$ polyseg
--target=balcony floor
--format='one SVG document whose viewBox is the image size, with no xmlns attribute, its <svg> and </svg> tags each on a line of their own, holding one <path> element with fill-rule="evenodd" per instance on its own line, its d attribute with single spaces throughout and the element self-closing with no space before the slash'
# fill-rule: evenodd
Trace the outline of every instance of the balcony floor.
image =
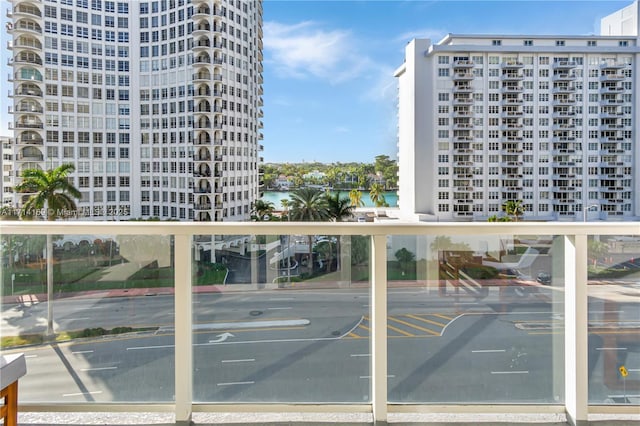
<svg viewBox="0 0 640 426">
<path fill-rule="evenodd" d="M 332 425 L 355 426 L 374 425 L 371 414 L 358 413 L 194 413 L 192 426 L 244 425 L 285 426 L 307 426 Z M 389 413 L 387 424 L 401 426 L 429 425 L 434 426 L 471 426 L 481 424 L 496 426 L 518 425 L 525 426 L 559 426 L 568 424 L 564 414 L 475 414 L 471 413 L 461 414 L 411 414 Z M 133 425 L 176 426 L 173 413 L 57 413 L 35 412 L 19 414 L 18 426 L 55 425 L 84 425 L 123 426 Z M 597 415 L 593 414 L 589 416 L 589 425 L 604 426 L 635 426 L 640 424 L 640 413 L 636 415 Z"/>
</svg>

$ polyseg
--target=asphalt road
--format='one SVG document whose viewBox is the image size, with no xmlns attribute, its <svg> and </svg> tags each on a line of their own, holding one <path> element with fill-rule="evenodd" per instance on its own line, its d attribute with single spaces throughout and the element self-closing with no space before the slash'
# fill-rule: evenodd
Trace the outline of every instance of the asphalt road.
<svg viewBox="0 0 640 426">
<path fill-rule="evenodd" d="M 269 290 L 234 293 L 194 295 L 194 397 L 197 402 L 370 402 L 370 326 L 368 289 L 335 289 L 331 290 Z M 398 402 L 509 403 L 550 403 L 563 400 L 563 292 L 545 286 L 528 295 L 493 287 L 485 298 L 475 298 L 464 292 L 441 297 L 436 289 L 402 288 L 389 290 L 387 333 L 389 337 L 388 372 L 389 400 Z M 124 325 L 158 325 L 157 331 L 21 349 L 27 357 L 28 373 L 20 382 L 21 402 L 90 402 L 173 401 L 174 365 L 173 296 L 159 294 L 148 297 L 56 301 L 56 320 L 58 329 Z M 594 298 L 589 305 L 590 324 L 600 329 L 589 336 L 590 379 L 590 400 L 601 403 L 640 403 L 640 346 L 637 321 L 640 316 L 639 301 L 608 304 Z M 8 327 L 42 326 L 46 304 L 15 307 L 3 311 L 3 334 Z M 630 373 L 625 380 L 615 374 L 622 363 Z"/>
</svg>

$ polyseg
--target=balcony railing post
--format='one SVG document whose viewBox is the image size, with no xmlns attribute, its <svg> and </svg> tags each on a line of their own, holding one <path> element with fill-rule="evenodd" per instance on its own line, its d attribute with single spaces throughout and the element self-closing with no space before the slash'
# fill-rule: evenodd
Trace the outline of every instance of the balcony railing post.
<svg viewBox="0 0 640 426">
<path fill-rule="evenodd" d="M 386 422 L 387 418 L 387 303 L 387 255 L 386 251 L 387 239 L 386 235 L 376 235 L 371 237 L 371 315 L 372 321 L 371 344 L 372 376 L 371 385 L 373 418 L 375 422 Z"/>
<path fill-rule="evenodd" d="M 564 248 L 565 270 L 565 405 L 566 413 L 568 422 L 573 425 L 587 424 L 588 418 L 588 318 L 587 275 L 587 235 L 566 235 Z"/>
<path fill-rule="evenodd" d="M 192 255 L 191 235 L 174 235 L 174 276 L 175 280 L 174 285 L 175 294 L 174 298 L 175 308 L 175 419 L 177 424 L 190 424 L 192 415 L 193 385 L 192 308 L 192 275 L 191 271 Z"/>
</svg>

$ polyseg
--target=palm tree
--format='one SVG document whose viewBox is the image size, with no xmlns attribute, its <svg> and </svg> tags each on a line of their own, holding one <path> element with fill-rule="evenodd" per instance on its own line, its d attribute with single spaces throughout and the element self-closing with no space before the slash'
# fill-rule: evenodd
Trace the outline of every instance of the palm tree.
<svg viewBox="0 0 640 426">
<path fill-rule="evenodd" d="M 339 192 L 337 192 L 333 195 L 327 194 L 326 196 L 327 210 L 328 215 L 330 219 L 334 221 L 339 222 L 343 221 L 343 220 L 352 216 L 355 209 L 355 207 L 351 202 L 350 198 L 341 198 Z"/>
<path fill-rule="evenodd" d="M 524 215 L 524 207 L 521 200 L 508 200 L 503 203 L 502 208 L 505 213 L 510 217 L 513 218 L 513 221 L 518 221 L 520 217 Z"/>
<path fill-rule="evenodd" d="M 341 198 L 339 192 L 337 192 L 333 195 L 327 194 L 326 198 L 327 202 L 329 218 L 336 222 L 340 222 L 347 218 L 352 217 L 355 207 L 349 198 L 345 197 Z M 336 247 L 337 263 L 337 270 L 340 270 L 340 249 L 341 243 L 340 241 L 345 236 L 340 236 L 340 239 L 337 243 Z"/>
<path fill-rule="evenodd" d="M 329 217 L 325 193 L 320 189 L 304 187 L 292 192 L 290 196 L 290 216 L 293 221 L 326 221 Z M 310 271 L 313 272 L 312 241 L 312 236 L 308 235 L 309 248 L 308 259 Z"/>
<path fill-rule="evenodd" d="M 370 193 L 371 202 L 372 201 L 376 207 L 382 207 L 386 205 L 386 201 L 384 195 L 384 187 L 378 183 L 371 184 Z"/>
<path fill-rule="evenodd" d="M 275 209 L 274 204 L 271 202 L 258 199 L 253 203 L 252 214 L 253 212 L 252 219 L 256 221 L 269 220 L 264 217 L 268 217 L 270 218 L 273 213 Z"/>
<path fill-rule="evenodd" d="M 357 189 L 353 188 L 349 193 L 349 198 L 351 202 L 351 205 L 355 207 L 362 207 L 364 206 L 364 202 L 362 199 L 362 192 Z"/>
<path fill-rule="evenodd" d="M 81 198 L 81 192 L 69 182 L 68 175 L 74 171 L 75 167 L 71 164 L 63 164 L 58 167 L 47 171 L 36 169 L 27 169 L 22 172 L 22 181 L 14 188 L 18 192 L 32 194 L 24 204 L 22 210 L 29 211 L 39 210 L 43 212 L 42 216 L 51 221 L 55 220 L 65 212 L 71 212 L 76 210 L 75 199 Z M 47 335 L 53 335 L 53 242 L 52 235 L 48 233 L 46 241 L 47 269 Z"/>
</svg>

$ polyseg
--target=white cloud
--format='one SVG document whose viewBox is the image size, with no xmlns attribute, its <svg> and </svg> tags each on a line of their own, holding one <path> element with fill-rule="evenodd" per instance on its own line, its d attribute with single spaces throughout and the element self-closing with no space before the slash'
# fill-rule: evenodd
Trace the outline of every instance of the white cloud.
<svg viewBox="0 0 640 426">
<path fill-rule="evenodd" d="M 408 31 L 399 35 L 395 37 L 395 40 L 399 42 L 408 42 L 415 38 L 426 38 L 431 39 L 434 43 L 439 41 L 447 35 L 447 32 L 441 29 L 427 28 L 422 28 Z"/>
<path fill-rule="evenodd" d="M 349 31 L 341 30 L 328 30 L 320 28 L 319 24 L 309 21 L 288 25 L 271 21 L 264 24 L 265 63 L 283 77 L 306 78 L 312 77 L 324 79 L 333 84 L 342 82 L 353 78 L 361 74 L 367 67 L 370 61 L 367 57 L 360 56 L 353 43 L 352 35 Z"/>
<path fill-rule="evenodd" d="M 350 129 L 348 127 L 344 126 L 339 126 L 334 129 L 335 134 L 336 133 L 349 133 L 350 131 Z"/>
</svg>

